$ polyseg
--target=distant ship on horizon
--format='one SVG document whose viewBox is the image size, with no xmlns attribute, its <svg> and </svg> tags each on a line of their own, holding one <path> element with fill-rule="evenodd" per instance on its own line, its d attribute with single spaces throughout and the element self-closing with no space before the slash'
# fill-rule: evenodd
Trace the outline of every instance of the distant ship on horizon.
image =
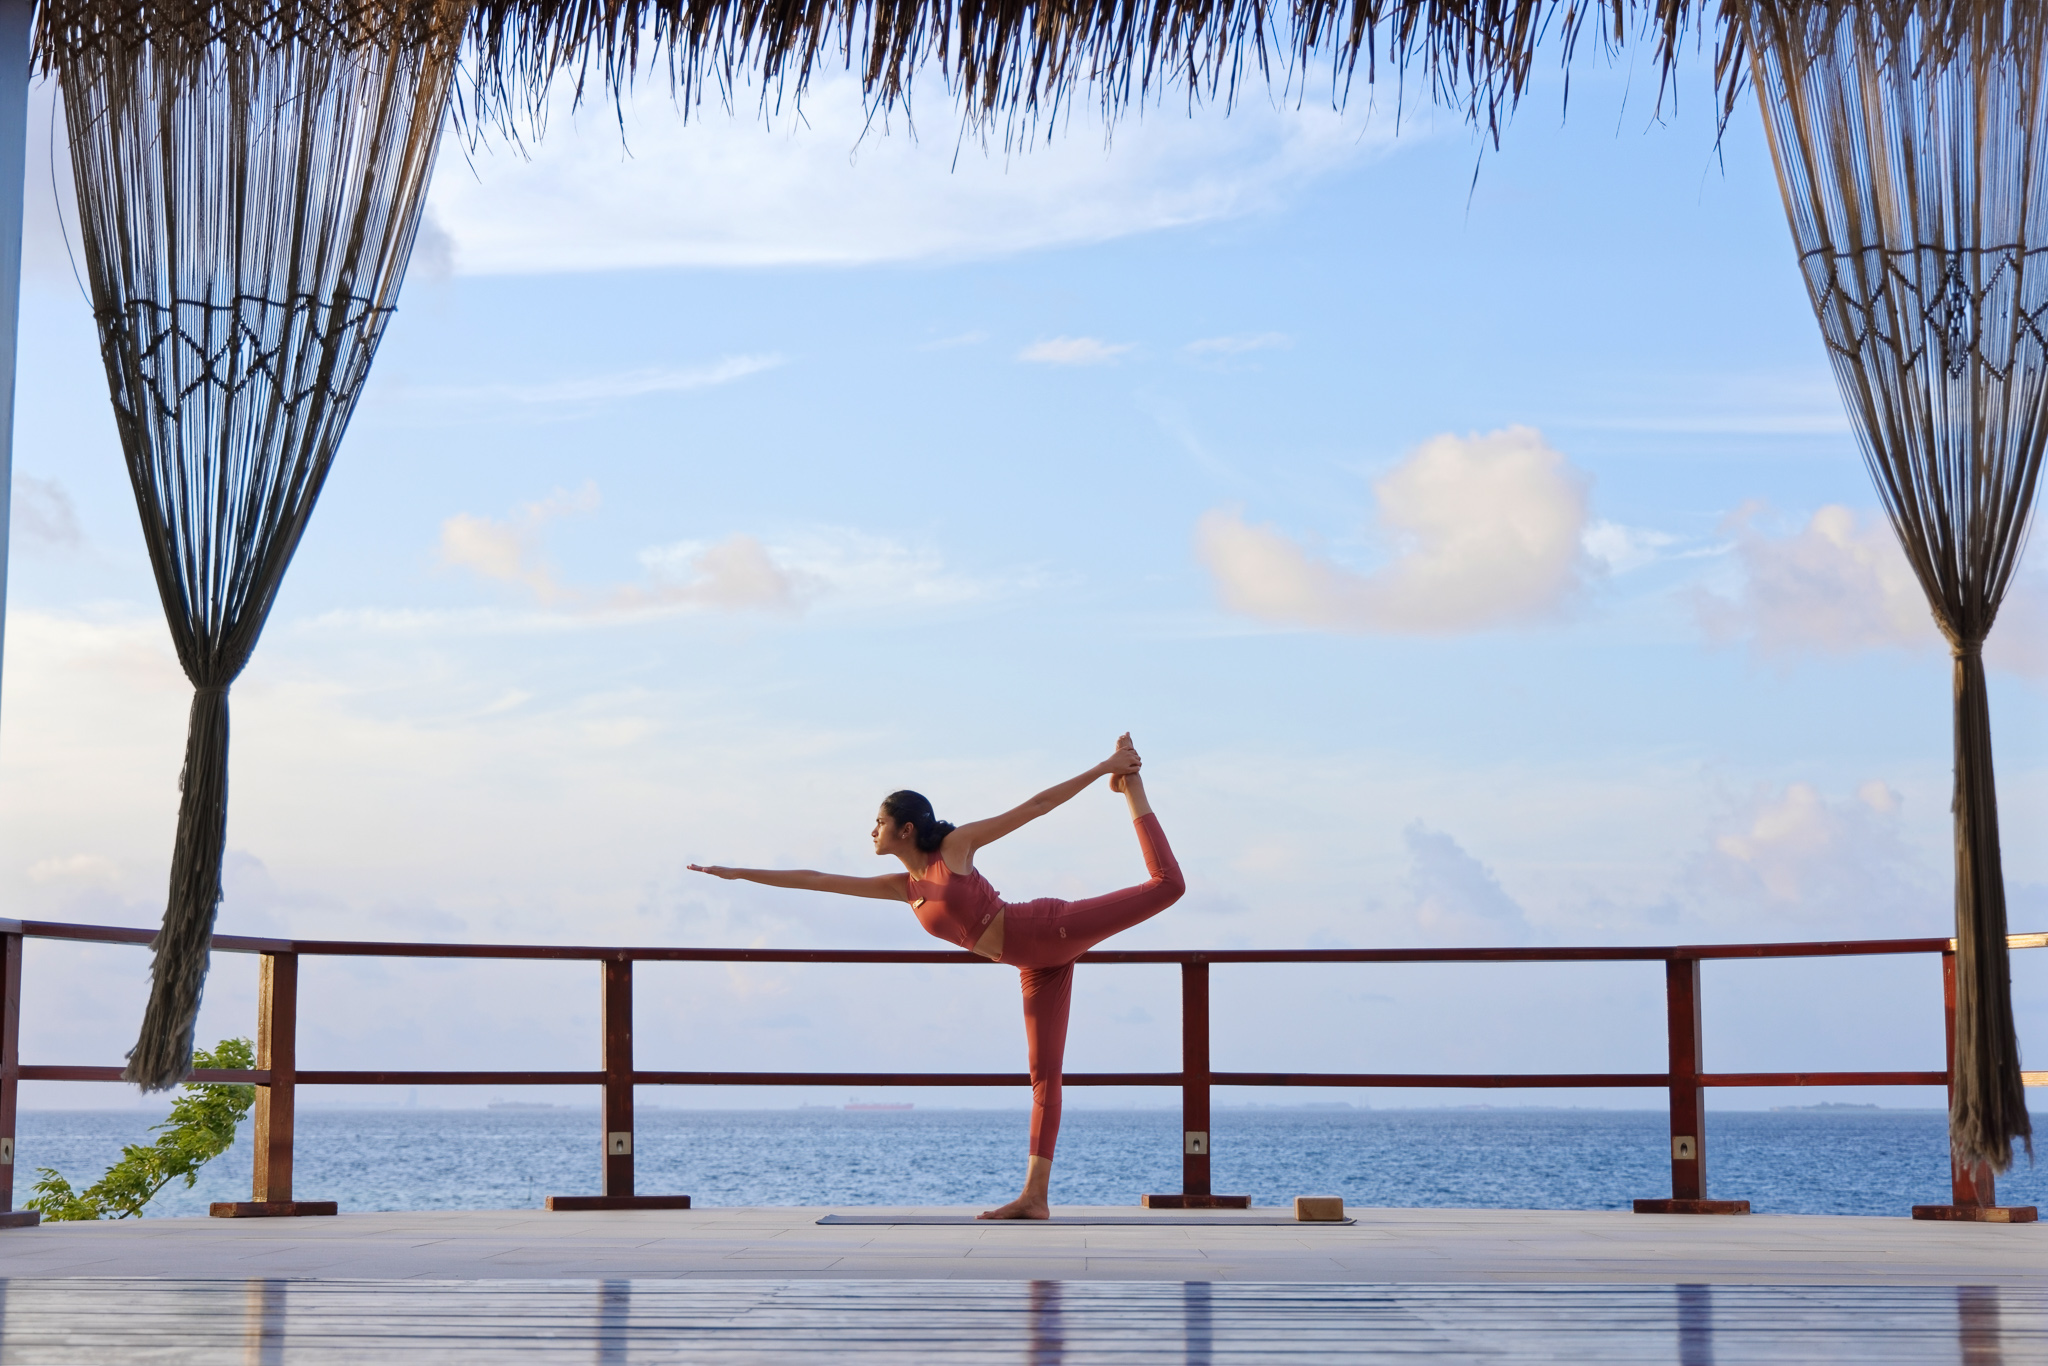
<svg viewBox="0 0 2048 1366">
<path fill-rule="evenodd" d="M 852 1099 L 843 1108 L 847 1111 L 909 1111 L 914 1109 L 914 1103 L 888 1102 L 862 1102 Z"/>
</svg>

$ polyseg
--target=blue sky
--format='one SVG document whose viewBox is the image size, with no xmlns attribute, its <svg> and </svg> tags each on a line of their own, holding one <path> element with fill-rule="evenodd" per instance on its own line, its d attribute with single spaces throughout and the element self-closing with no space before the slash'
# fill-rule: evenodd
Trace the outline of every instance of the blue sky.
<svg viewBox="0 0 2048 1366">
<path fill-rule="evenodd" d="M 1131 729 L 1192 892 L 1129 947 L 1635 943 L 1939 934 L 1948 931 L 1949 667 L 1881 521 L 1808 312 L 1753 105 L 1718 144 L 1705 69 L 1681 72 L 1681 104 L 1655 119 L 1653 81 L 1584 68 L 1563 121 L 1556 82 L 1540 82 L 1496 153 L 1450 115 L 1246 100 L 1234 114 L 1153 107 L 1105 135 L 1088 116 L 1016 156 L 957 144 L 935 88 L 917 123 L 867 134 L 850 85 L 821 80 L 801 121 L 638 104 L 558 116 L 535 150 L 445 148 L 421 251 L 327 492 L 254 661 L 237 690 L 225 931 L 364 938 L 924 947 L 908 911 L 697 879 L 689 860 L 871 870 L 864 836 L 881 793 L 915 785 L 955 819 L 991 813 L 1090 763 Z M 86 308 L 65 259 L 47 161 L 48 92 L 30 166 L 29 274 L 0 749 L 0 884 L 23 915 L 147 926 L 161 914 L 186 705 L 134 524 Z M 1660 974 L 1647 967 L 1218 971 L 1218 1065 L 1342 1070 L 1659 1070 Z M 644 969 L 638 1017 L 642 1066 L 1021 1067 L 1015 984 L 994 969 Z M 317 963 L 308 967 L 302 1066 L 587 1066 L 596 1056 L 594 969 Z M 1708 1058 L 1714 1068 L 1940 1067 L 1938 972 L 1913 960 L 1710 968 Z M 2031 568 L 1994 640 L 1994 715 L 2015 929 L 2048 927 L 2043 818 L 2048 602 Z M 34 945 L 25 1057 L 110 1062 L 130 1043 L 145 991 L 145 955 Z M 1095 791 L 981 858 L 1006 895 L 1084 895 L 1136 880 L 1140 864 L 1114 798 Z M 1101 968 L 1081 987 L 1070 1067 L 1171 1067 L 1178 1048 L 1172 973 Z M 222 959 L 200 1029 L 208 1039 L 250 1027 L 250 964 Z M 2018 957 L 2023 1048 L 2048 1042 L 2048 964 Z M 1722 1095 L 1719 1104 L 1939 1097 L 1903 1091 Z M 39 1087 L 28 1103 L 130 1103 L 126 1093 Z M 669 1104 L 837 1098 L 729 1092 Z"/>
</svg>

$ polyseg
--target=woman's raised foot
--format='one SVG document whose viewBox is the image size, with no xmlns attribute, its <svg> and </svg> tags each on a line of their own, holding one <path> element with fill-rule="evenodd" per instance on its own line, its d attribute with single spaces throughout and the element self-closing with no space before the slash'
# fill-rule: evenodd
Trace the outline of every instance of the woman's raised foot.
<svg viewBox="0 0 2048 1366">
<path fill-rule="evenodd" d="M 1115 746 L 1114 757 L 1121 757 L 1127 751 L 1136 752 L 1129 732 L 1125 732 L 1118 739 Z M 1112 791 L 1121 794 L 1127 792 L 1125 774 L 1117 773 L 1110 776 L 1109 785 Z"/>
</svg>

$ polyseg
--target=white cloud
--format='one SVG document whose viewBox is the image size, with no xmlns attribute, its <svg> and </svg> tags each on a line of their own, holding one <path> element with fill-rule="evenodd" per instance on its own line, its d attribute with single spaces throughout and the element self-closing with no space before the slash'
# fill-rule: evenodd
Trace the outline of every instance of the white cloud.
<svg viewBox="0 0 2048 1366">
<path fill-rule="evenodd" d="M 123 882 L 121 868 L 112 860 L 101 855 L 80 854 L 70 856 L 46 858 L 33 863 L 28 870 L 29 881 L 38 884 L 65 883 L 86 886 L 117 887 Z"/>
<path fill-rule="evenodd" d="M 1797 534 L 1773 538 L 1753 525 L 1762 507 L 1751 505 L 1736 514 L 1736 554 L 1744 577 L 1735 598 L 1703 592 L 1695 601 L 1701 622 L 1711 638 L 1726 641 L 1745 638 L 1761 654 L 1781 656 L 1807 652 L 1846 653 L 1875 647 L 1926 648 L 1941 644 L 1924 594 L 1905 559 L 1889 522 L 1881 516 L 1862 518 L 1845 506 L 1820 507 Z"/>
<path fill-rule="evenodd" d="M 36 549 L 71 550 L 83 545 L 83 537 L 73 502 L 63 485 L 56 481 L 17 474 L 13 482 L 11 529 L 17 544 Z"/>
<path fill-rule="evenodd" d="M 1469 853 L 1451 835 L 1430 829 L 1418 820 L 1403 830 L 1409 861 L 1408 886 L 1415 922 L 1425 943 L 1440 945 L 1519 943 L 1529 938 L 1529 923 L 1521 906 L 1505 892 L 1493 871 Z"/>
<path fill-rule="evenodd" d="M 533 384 L 501 384 L 461 387 L 394 388 L 391 395 L 405 401 L 443 405 L 454 403 L 536 405 L 586 404 L 635 398 L 655 394 L 687 392 L 726 384 L 782 366 L 784 358 L 773 353 L 732 355 L 702 366 L 663 366 Z"/>
<path fill-rule="evenodd" d="M 1894 649 L 1931 654 L 1947 650 L 1927 601 L 1887 519 L 1880 513 L 1861 514 L 1841 505 L 1822 506 L 1798 531 L 1776 536 L 1756 527 L 1766 509 L 1752 502 L 1731 517 L 1739 580 L 1721 591 L 1697 590 L 1692 598 L 1699 623 L 1710 639 L 1725 643 L 1745 640 L 1759 655 L 1784 659 L 1806 654 L 1842 655 L 1870 649 Z M 2008 593 L 1984 652 L 1988 666 L 2034 679 L 2048 678 L 2048 577 L 2023 567 Z"/>
<path fill-rule="evenodd" d="M 1604 520 L 1593 523 L 1586 529 L 1582 541 L 1586 553 L 1610 574 L 1624 574 L 1656 562 L 1671 547 L 1680 543 L 1680 537 L 1650 529 L 1631 527 Z"/>
<path fill-rule="evenodd" d="M 1655 372 L 1631 377 L 1613 393 L 1606 411 L 1577 413 L 1568 420 L 1572 428 L 1671 435 L 1796 438 L 1850 435 L 1851 429 L 1834 379 L 1824 367 L 1786 371 L 1756 372 Z"/>
<path fill-rule="evenodd" d="M 1294 340 L 1287 334 L 1275 332 L 1232 335 L 1200 339 L 1189 343 L 1182 349 L 1189 355 L 1199 357 L 1240 354 L 1262 350 L 1291 348 Z"/>
<path fill-rule="evenodd" d="M 2048 574 L 2036 570 L 2018 575 L 2008 593 L 1984 650 L 1988 667 L 2039 681 L 2048 679 Z"/>
<path fill-rule="evenodd" d="M 717 609 L 754 609 L 790 611 L 798 609 L 797 582 L 779 566 L 759 540 L 743 533 L 736 533 L 711 546 L 678 546 L 641 557 L 656 573 L 651 587 L 627 586 L 614 591 L 610 600 L 615 606 L 630 608 L 646 606 L 698 606 Z"/>
<path fill-rule="evenodd" d="M 1392 559 L 1370 573 L 1357 573 L 1318 557 L 1273 527 L 1248 525 L 1236 511 L 1212 510 L 1197 525 L 1197 546 L 1226 609 L 1267 620 L 1349 631 L 1444 633 L 1480 629 L 1554 615 L 1582 586 L 1588 565 L 1582 543 L 1586 531 L 1587 479 L 1532 428 L 1513 427 L 1482 435 L 1435 437 L 1374 484 L 1380 526 L 1394 547 Z"/>
<path fill-rule="evenodd" d="M 948 572 L 939 554 L 841 527 L 799 532 L 773 545 L 741 531 L 715 542 L 685 541 L 644 549 L 637 558 L 648 574 L 644 582 L 581 586 L 566 582 L 546 556 L 542 535 L 548 523 L 563 516 L 596 511 L 601 499 L 593 483 L 572 494 L 561 490 L 502 519 L 459 513 L 441 524 L 439 559 L 492 581 L 520 586 L 558 622 L 691 610 L 800 612 L 815 608 L 858 610 L 946 606 L 986 596 L 999 586 Z M 451 625 L 447 614 L 356 612 L 323 618 L 400 633 Z M 489 628 L 532 624 L 471 614 L 467 624 Z"/>
<path fill-rule="evenodd" d="M 1757 791 L 1718 821 L 1706 852 L 1694 860 L 1684 880 L 1688 896 L 1708 919 L 1724 928 L 1755 926 L 1745 932 L 1778 938 L 1789 932 L 1780 926 L 1861 924 L 1873 935 L 1924 929 L 1932 907 L 1938 923 L 1941 893 L 1924 879 L 1924 871 L 1903 838 L 1904 797 L 1886 782 L 1875 778 L 1861 783 L 1852 796 L 1832 800 L 1814 785 L 1803 781 Z"/>
<path fill-rule="evenodd" d="M 508 274 L 683 266 L 849 265 L 909 260 L 981 258 L 1112 238 L 1269 210 L 1312 179 L 1377 153 L 1393 140 L 1358 115 L 1248 103 L 1181 116 L 1162 110 L 1118 127 L 1113 149 L 1079 129 L 1008 156 L 956 141 L 948 131 L 920 141 L 900 117 L 871 127 L 855 78 L 826 75 L 808 85 L 802 114 L 769 129 L 756 114 L 695 108 L 686 123 L 657 76 L 626 101 L 624 141 L 610 99 L 596 99 L 576 114 L 558 106 L 542 139 L 526 151 L 484 148 L 467 158 L 452 142 L 437 171 L 430 204 L 459 274 Z"/>
<path fill-rule="evenodd" d="M 1029 344 L 1018 353 L 1017 359 L 1023 362 L 1062 365 L 1094 365 L 1110 363 L 1135 348 L 1132 344 L 1110 343 L 1094 337 L 1057 337 Z"/>
<path fill-rule="evenodd" d="M 772 605 L 793 609 L 871 610 L 904 607 L 945 607 L 986 597 L 1001 586 L 951 573 L 935 550 L 911 548 L 891 539 L 844 528 L 824 528 L 790 535 L 771 545 L 737 535 L 721 545 L 745 540 L 746 586 L 779 585 Z M 720 549 L 692 541 L 643 551 L 641 557 L 655 583 L 687 586 L 703 574 L 705 557 Z M 762 601 L 712 605 L 771 605 Z"/>
<path fill-rule="evenodd" d="M 470 570 L 487 579 L 525 586 L 539 602 L 550 605 L 568 601 L 577 595 L 559 581 L 555 568 L 542 557 L 541 532 L 547 523 L 563 516 L 594 511 L 601 502 L 595 484 L 587 483 L 574 494 L 559 489 L 546 498 L 527 505 L 507 520 L 458 513 L 443 521 L 438 552 L 442 563 Z"/>
</svg>

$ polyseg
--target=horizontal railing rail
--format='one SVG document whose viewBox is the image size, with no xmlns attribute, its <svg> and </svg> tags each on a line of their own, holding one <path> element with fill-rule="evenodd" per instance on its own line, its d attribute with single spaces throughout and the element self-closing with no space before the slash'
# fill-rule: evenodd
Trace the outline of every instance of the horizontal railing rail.
<svg viewBox="0 0 2048 1366">
<path fill-rule="evenodd" d="M 1950 1069 L 1709 1072 L 1703 1068 L 1700 969 L 1702 962 L 1930 954 L 1942 961 L 1949 1069 L 1954 1062 L 1954 940 L 1940 938 L 1695 945 L 1384 949 L 1095 951 L 1080 956 L 1083 964 L 1179 966 L 1182 986 L 1182 1067 L 1175 1071 L 1066 1073 L 1068 1086 L 1176 1087 L 1183 1095 L 1183 1192 L 1169 1199 L 1197 1205 L 1227 1200 L 1211 1192 L 1210 1095 L 1214 1087 L 1525 1089 L 1590 1088 L 1664 1089 L 1670 1097 L 1672 1198 L 1637 1202 L 1639 1208 L 1708 1208 L 1702 1102 L 1708 1087 L 1947 1086 Z M 219 935 L 214 950 L 260 957 L 256 1068 L 198 1069 L 190 1080 L 257 1086 L 253 1202 L 241 1212 L 291 1212 L 296 1087 L 303 1085 L 595 1086 L 602 1090 L 605 1195 L 581 1202 L 625 1207 L 636 1202 L 631 1161 L 635 1086 L 1019 1087 L 1030 1083 L 1024 1072 L 795 1071 L 639 1069 L 632 1059 L 631 973 L 634 963 L 947 964 L 990 966 L 988 960 L 964 951 L 713 948 L 310 940 Z M 1665 964 L 1669 1066 L 1662 1072 L 1462 1073 L 1223 1071 L 1209 1067 L 1209 968 L 1214 965 L 1562 963 L 1570 961 Z M 597 962 L 602 968 L 602 1062 L 598 1069 L 300 1069 L 296 1064 L 297 965 L 304 956 Z M 26 939 L 149 947 L 153 930 L 0 918 L 0 1210 L 12 1209 L 15 1115 L 20 1081 L 108 1082 L 121 1080 L 120 1067 L 20 1062 L 20 980 Z M 1990 1173 L 1951 1166 L 1956 1209 L 1995 1205 Z M 2009 936 L 2012 949 L 2048 948 L 2048 932 Z M 2028 1084 L 2048 1084 L 2048 1073 L 2028 1073 Z"/>
<path fill-rule="evenodd" d="M 1089 951 L 1077 961 L 1104 964 L 1269 963 L 1297 964 L 1660 961 L 1862 956 L 1953 952 L 1953 938 L 1921 937 L 1892 939 L 1646 946 L 1592 946 L 1378 949 Z M 895 964 L 990 964 L 990 960 L 963 950 L 853 950 L 430 943 L 397 941 L 305 940 L 216 935 L 211 944 L 216 952 L 370 957 L 675 962 Z M 152 930 L 0 918 L 0 934 L 18 934 L 29 938 L 150 946 L 157 935 Z M 2009 935 L 2010 948 L 2048 948 L 2048 932 Z"/>
</svg>

